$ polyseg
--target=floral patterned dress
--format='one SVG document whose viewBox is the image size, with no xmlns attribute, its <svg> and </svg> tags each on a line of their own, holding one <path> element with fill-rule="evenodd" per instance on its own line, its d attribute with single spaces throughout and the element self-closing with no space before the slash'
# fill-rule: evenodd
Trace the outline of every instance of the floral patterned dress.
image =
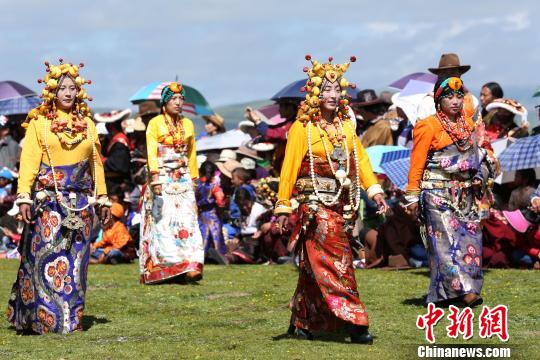
<svg viewBox="0 0 540 360">
<path fill-rule="evenodd" d="M 482 262 L 482 230 L 480 224 L 481 197 L 473 191 L 472 182 L 476 176 L 486 183 L 496 176 L 495 165 L 486 150 L 472 145 L 466 151 L 459 151 L 456 145 L 452 144 L 439 150 L 429 152 L 421 184 L 420 202 L 422 226 L 421 230 L 430 256 L 431 279 L 427 299 L 428 303 L 457 298 L 468 293 L 480 294 L 483 283 Z"/>
<path fill-rule="evenodd" d="M 143 198 L 141 230 L 141 240 L 139 252 L 139 257 L 141 276 L 141 282 L 145 284 L 154 284 L 169 280 L 191 271 L 203 272 L 204 254 L 203 241 L 199 227 L 196 200 L 191 176 L 187 166 L 188 162 L 186 154 L 176 152 L 174 146 L 158 145 L 159 178 L 162 183 L 162 195 L 157 196 L 147 187 Z"/>
<path fill-rule="evenodd" d="M 341 198 L 341 202 L 331 207 L 320 204 L 314 218 L 310 218 L 310 211 L 307 203 L 302 203 L 298 210 L 298 219 L 290 241 L 297 241 L 296 250 L 300 257 L 300 272 L 297 287 L 290 304 L 292 312 L 291 323 L 297 327 L 313 331 L 330 331 L 344 327 L 347 323 L 357 325 L 368 326 L 368 316 L 365 306 L 360 300 L 354 272 L 352 252 L 350 244 L 351 232 L 346 228 L 342 210 L 348 195 L 344 193 Z M 319 177 L 333 177 L 330 167 L 327 162 L 316 159 L 315 171 Z M 309 176 L 309 162 L 304 160 L 299 172 L 299 178 Z"/>
<path fill-rule="evenodd" d="M 53 177 L 50 167 L 42 164 L 35 185 L 33 195 L 34 200 L 33 213 L 37 213 L 39 201 L 34 196 L 39 191 L 44 191 L 48 196 L 40 207 L 42 211 L 40 216 L 37 216 L 33 225 L 26 228 L 19 250 L 22 258 L 16 282 L 14 283 L 8 305 L 7 317 L 17 330 L 31 330 L 41 334 L 50 332 L 67 333 L 77 330 L 82 330 L 82 324 L 89 258 L 90 235 L 93 224 L 93 206 L 82 211 L 75 219 L 80 227 L 76 230 L 70 230 L 68 212 L 55 201 Z M 81 208 L 87 204 L 87 198 L 92 192 L 92 178 L 88 161 L 83 161 L 74 165 L 66 166 L 55 166 L 55 173 L 64 201 L 68 203 L 70 194 L 75 194 L 76 207 Z"/>
</svg>

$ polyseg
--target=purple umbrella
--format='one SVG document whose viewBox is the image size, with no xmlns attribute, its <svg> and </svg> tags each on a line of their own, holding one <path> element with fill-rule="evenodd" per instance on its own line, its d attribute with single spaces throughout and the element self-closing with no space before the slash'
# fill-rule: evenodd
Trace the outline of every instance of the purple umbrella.
<svg viewBox="0 0 540 360">
<path fill-rule="evenodd" d="M 19 98 L 19 97 L 38 96 L 35 92 L 28 88 L 16 82 L 12 81 L 0 81 L 0 100 L 5 100 Z"/>
<path fill-rule="evenodd" d="M 399 89 L 404 89 L 411 79 L 412 80 L 416 80 L 425 82 L 433 84 L 435 84 L 436 80 L 437 80 L 437 76 L 433 74 L 421 72 L 416 72 L 418 73 L 413 73 L 405 76 L 389 84 L 389 87 L 391 87 Z"/>
<path fill-rule="evenodd" d="M 427 82 L 418 80 L 410 80 L 402 91 L 401 91 L 399 96 L 402 97 L 420 94 L 426 94 L 432 91 L 433 91 L 434 83 Z"/>
</svg>

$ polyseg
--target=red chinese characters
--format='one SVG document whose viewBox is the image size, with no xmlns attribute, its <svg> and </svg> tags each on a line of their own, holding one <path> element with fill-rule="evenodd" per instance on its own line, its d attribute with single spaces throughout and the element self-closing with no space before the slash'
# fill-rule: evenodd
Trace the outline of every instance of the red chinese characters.
<svg viewBox="0 0 540 360">
<path fill-rule="evenodd" d="M 509 339 L 507 316 L 508 314 L 508 308 L 504 305 L 499 305 L 491 309 L 485 305 L 479 318 L 479 328 L 480 332 L 479 334 L 481 338 L 489 338 L 495 335 L 499 337 L 501 341 L 508 341 Z"/>
<path fill-rule="evenodd" d="M 422 316 L 418 316 L 416 324 L 419 329 L 425 329 L 426 340 L 430 343 L 434 343 L 435 341 L 434 330 L 433 332 L 434 327 L 444 315 L 444 310 L 438 308 L 432 303 L 428 303 L 428 313 Z"/>
<path fill-rule="evenodd" d="M 457 338 L 459 334 L 463 334 L 463 339 L 468 340 L 473 336 L 473 324 L 474 314 L 471 308 L 467 307 L 460 312 L 458 307 L 451 305 L 449 306 L 450 314 L 446 317 L 451 321 L 450 325 L 446 327 L 447 332 L 447 336 L 451 338 Z"/>
<path fill-rule="evenodd" d="M 491 309 L 487 306 L 484 306 L 479 317 L 479 336 L 482 338 L 490 338 L 496 334 L 502 342 L 509 341 L 508 324 L 508 308 L 504 305 L 499 305 Z M 473 321 L 475 316 L 472 309 L 468 307 L 461 310 L 453 305 L 449 305 L 449 313 L 447 318 L 451 324 L 446 327 L 447 337 L 456 339 L 461 334 L 464 340 L 472 339 L 474 331 Z M 427 314 L 418 316 L 416 324 L 417 328 L 425 331 L 425 337 L 428 342 L 433 344 L 435 341 L 434 328 L 440 320 L 444 317 L 445 311 L 436 307 L 433 303 L 429 303 Z"/>
</svg>

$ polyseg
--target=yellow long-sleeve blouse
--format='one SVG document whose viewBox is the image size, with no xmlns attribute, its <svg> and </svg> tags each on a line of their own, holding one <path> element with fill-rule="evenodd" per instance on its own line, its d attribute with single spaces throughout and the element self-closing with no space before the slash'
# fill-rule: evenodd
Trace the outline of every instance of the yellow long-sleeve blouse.
<svg viewBox="0 0 540 360">
<path fill-rule="evenodd" d="M 173 139 L 169 132 L 165 119 L 163 115 L 158 115 L 150 120 L 146 133 L 147 145 L 148 165 L 150 173 L 156 173 L 159 171 L 158 166 L 158 144 L 173 145 Z M 196 150 L 194 126 L 192 121 L 184 116 L 182 122 L 184 130 L 184 140 L 188 146 L 188 158 L 190 174 L 192 178 L 199 178 L 199 172 L 196 157 Z M 179 137 L 179 133 L 174 135 Z"/>
<path fill-rule="evenodd" d="M 27 129 L 20 161 L 20 175 L 18 181 L 18 193 L 30 193 L 40 168 L 41 163 L 50 165 L 46 150 L 43 136 L 46 127 L 47 129 L 47 142 L 52 159 L 51 160 L 54 166 L 62 166 L 75 164 L 86 159 L 88 160 L 91 168 L 93 178 L 96 183 L 98 195 L 106 195 L 107 191 L 106 187 L 102 161 L 101 160 L 101 146 L 95 125 L 92 121 L 88 121 L 88 135 L 86 139 L 75 145 L 71 146 L 61 144 L 58 138 L 50 129 L 50 121 L 44 117 L 40 116 L 39 118 L 30 122 Z M 97 153 L 96 174 L 94 174 L 94 168 L 92 156 L 92 144 L 90 139 L 94 139 L 94 145 Z M 68 127 L 71 127 L 71 115 L 61 111 L 57 111 L 57 116 L 60 118 L 68 119 Z"/>
<path fill-rule="evenodd" d="M 281 172 L 278 196 L 278 202 L 283 202 L 288 203 L 292 194 L 302 162 L 308 151 L 308 137 L 307 139 L 308 128 L 303 123 L 296 121 L 291 127 L 288 134 L 285 156 Z M 348 149 L 351 154 L 353 153 L 353 141 L 356 142 L 358 151 L 360 175 L 360 179 L 362 187 L 367 190 L 376 186 L 377 190 L 367 192 L 372 198 L 376 193 L 380 193 L 378 183 L 371 167 L 367 153 L 356 135 L 352 121 L 348 120 L 344 122 L 344 132 L 346 137 Z M 318 129 L 313 125 L 311 133 L 313 155 L 317 158 L 326 159 L 326 153 Z M 326 132 L 322 131 L 328 150 L 333 152 L 333 146 Z"/>
</svg>

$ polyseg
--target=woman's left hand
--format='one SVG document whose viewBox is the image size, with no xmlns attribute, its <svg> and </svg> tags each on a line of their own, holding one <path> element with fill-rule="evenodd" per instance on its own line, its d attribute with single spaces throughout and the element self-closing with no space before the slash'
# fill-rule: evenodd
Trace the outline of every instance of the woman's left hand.
<svg viewBox="0 0 540 360">
<path fill-rule="evenodd" d="M 111 212 L 109 207 L 103 206 L 100 208 L 100 212 L 99 216 L 102 224 L 104 226 L 110 222 L 111 218 Z"/>
<path fill-rule="evenodd" d="M 472 181 L 472 188 L 474 193 L 479 200 L 482 196 L 483 185 L 483 181 L 482 180 L 478 178 L 474 178 Z"/>
<path fill-rule="evenodd" d="M 383 195 L 381 194 L 377 194 L 373 197 L 373 201 L 377 204 L 378 209 L 379 209 L 377 213 L 380 214 L 386 214 L 390 208 L 389 207 L 386 202 Z"/>
</svg>

